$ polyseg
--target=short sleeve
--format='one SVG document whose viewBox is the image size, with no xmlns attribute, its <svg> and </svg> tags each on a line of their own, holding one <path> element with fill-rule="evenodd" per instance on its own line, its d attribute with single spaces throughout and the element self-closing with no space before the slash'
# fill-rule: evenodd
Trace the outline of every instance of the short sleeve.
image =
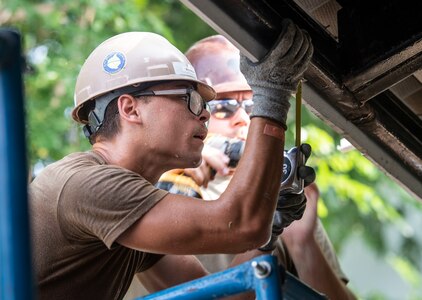
<svg viewBox="0 0 422 300">
<path fill-rule="evenodd" d="M 133 172 L 116 166 L 104 165 L 92 165 L 74 173 L 65 184 L 59 197 L 58 210 L 57 214 L 62 230 L 70 242 L 79 243 L 100 239 L 109 249 L 120 235 L 144 215 L 168 193 L 156 188 L 144 178 Z"/>
</svg>

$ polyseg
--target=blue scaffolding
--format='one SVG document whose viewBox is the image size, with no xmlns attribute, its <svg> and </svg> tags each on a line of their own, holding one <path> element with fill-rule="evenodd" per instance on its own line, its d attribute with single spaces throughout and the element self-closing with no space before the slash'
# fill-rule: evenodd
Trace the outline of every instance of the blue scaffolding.
<svg viewBox="0 0 422 300">
<path fill-rule="evenodd" d="M 138 298 L 135 300 L 175 300 L 179 299 L 188 300 L 196 300 L 217 299 L 250 291 L 255 291 L 256 300 L 276 300 L 280 299 L 289 300 L 312 300 L 327 299 L 324 295 L 320 294 L 302 282 L 294 276 L 285 271 L 283 267 L 277 265 L 277 257 L 269 255 L 264 255 L 255 258 L 238 266 L 191 281 L 144 297 Z"/>
<path fill-rule="evenodd" d="M 25 142 L 26 138 L 24 116 L 22 73 L 23 64 L 22 60 L 20 35 L 14 30 L 0 30 L 0 285 L 0 299 L 32 299 L 33 295 L 31 259 L 27 191 L 27 176 L 26 147 Z"/>
</svg>

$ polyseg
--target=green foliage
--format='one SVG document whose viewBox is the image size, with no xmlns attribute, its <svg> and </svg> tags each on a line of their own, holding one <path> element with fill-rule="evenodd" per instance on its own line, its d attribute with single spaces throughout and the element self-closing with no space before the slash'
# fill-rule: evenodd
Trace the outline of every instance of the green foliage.
<svg viewBox="0 0 422 300">
<path fill-rule="evenodd" d="M 80 129 L 71 119 L 70 114 L 73 104 L 73 91 L 77 74 L 85 58 L 101 42 L 111 36 L 126 31 L 152 31 L 163 35 L 184 52 L 196 40 L 216 33 L 177 0 L 152 1 L 142 0 L 117 1 L 113 0 L 56 1 L 14 1 L 0 2 L 0 23 L 2 27 L 11 26 L 19 29 L 22 34 L 28 66 L 25 76 L 28 141 L 28 154 L 31 164 L 40 160 L 56 160 L 71 152 L 86 150 L 89 146 Z M 420 274 L 421 268 L 421 240 L 417 238 L 418 232 L 406 221 L 416 212 L 420 217 L 422 205 L 411 197 L 356 150 L 344 153 L 336 149 L 342 137 L 305 109 L 303 113 L 302 140 L 312 145 L 313 153 L 308 163 L 317 170 L 317 180 L 321 193 L 319 213 L 337 250 L 341 252 L 345 240 L 355 231 L 361 232 L 367 242 L 378 255 L 388 258 L 392 266 L 415 288 L 422 285 Z M 294 145 L 294 108 L 289 116 L 289 128 L 287 134 L 287 148 Z M 367 299 L 383 299 L 382 295 L 375 293 Z M 386 237 L 393 234 L 394 242 Z"/>
</svg>

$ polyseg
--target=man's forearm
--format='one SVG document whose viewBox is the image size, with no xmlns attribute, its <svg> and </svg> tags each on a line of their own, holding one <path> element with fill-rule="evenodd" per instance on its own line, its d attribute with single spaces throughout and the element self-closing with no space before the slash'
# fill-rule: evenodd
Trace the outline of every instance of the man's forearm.
<svg viewBox="0 0 422 300">
<path fill-rule="evenodd" d="M 314 239 L 310 239 L 306 246 L 294 249 L 289 249 L 289 251 L 295 264 L 300 280 L 319 292 L 325 294 L 330 300 L 343 299 L 356 299 L 355 297 L 347 287 L 345 283 L 337 276 L 329 265 L 319 246 Z"/>
<path fill-rule="evenodd" d="M 189 255 L 166 255 L 157 262 L 154 266 L 143 272 L 137 274 L 138 279 L 140 280 L 142 284 L 150 293 L 155 292 L 180 284 L 205 276 L 209 274 L 195 256 Z"/>
</svg>

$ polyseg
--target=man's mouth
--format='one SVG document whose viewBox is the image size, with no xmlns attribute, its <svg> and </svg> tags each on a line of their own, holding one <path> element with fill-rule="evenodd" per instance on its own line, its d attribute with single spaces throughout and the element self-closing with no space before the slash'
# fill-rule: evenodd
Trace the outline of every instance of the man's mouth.
<svg viewBox="0 0 422 300">
<path fill-rule="evenodd" d="M 204 141 L 207 135 L 207 130 L 201 130 L 199 131 L 194 134 L 194 138 L 197 138 L 202 140 L 203 141 Z"/>
</svg>

